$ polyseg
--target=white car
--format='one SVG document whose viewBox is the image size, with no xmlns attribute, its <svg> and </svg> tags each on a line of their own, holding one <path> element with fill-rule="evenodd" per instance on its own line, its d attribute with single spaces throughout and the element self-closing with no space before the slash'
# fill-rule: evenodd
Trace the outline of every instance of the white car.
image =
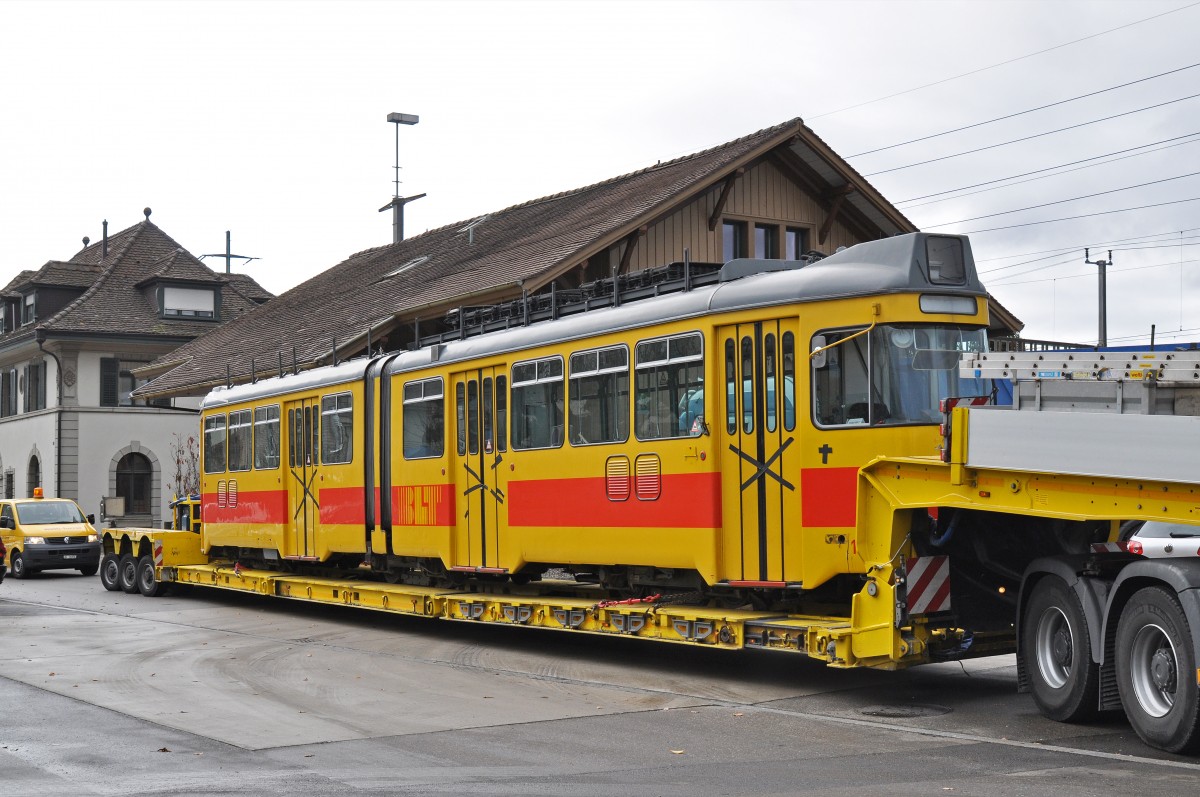
<svg viewBox="0 0 1200 797">
<path fill-rule="evenodd" d="M 1126 550 L 1130 553 L 1151 558 L 1180 557 L 1189 557 L 1200 556 L 1200 526 L 1160 521 L 1143 521 L 1127 523 L 1122 531 L 1122 537 L 1126 542 Z"/>
</svg>

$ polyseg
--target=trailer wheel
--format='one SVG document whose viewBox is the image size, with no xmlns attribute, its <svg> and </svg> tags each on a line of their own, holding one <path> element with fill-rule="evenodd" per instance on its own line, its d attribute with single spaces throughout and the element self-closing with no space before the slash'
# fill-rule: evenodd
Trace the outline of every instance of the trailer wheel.
<svg viewBox="0 0 1200 797">
<path fill-rule="evenodd" d="M 1159 587 L 1149 587 L 1134 594 L 1120 617 L 1117 633 L 1117 677 L 1119 690 L 1125 712 L 1133 728 L 1147 744 L 1171 752 L 1194 752 L 1200 748 L 1200 697 L 1195 677 L 1196 665 L 1189 628 L 1178 599 L 1167 590 Z"/>
<path fill-rule="evenodd" d="M 148 555 L 143 557 L 138 561 L 137 570 L 137 588 L 145 597 L 156 597 L 164 595 L 168 592 L 170 584 L 157 581 L 154 560 Z"/>
<path fill-rule="evenodd" d="M 1063 580 L 1055 576 L 1047 576 L 1037 583 L 1026 608 L 1022 630 L 1022 655 L 1035 701 L 1044 716 L 1061 722 L 1080 722 L 1097 715 L 1099 699 L 1099 667 L 1092 660 L 1089 628 L 1081 605 L 1076 595 Z"/>
<path fill-rule="evenodd" d="M 102 560 L 100 570 L 100 579 L 104 588 L 109 591 L 119 591 L 121 588 L 119 580 L 120 572 L 119 557 L 114 554 L 105 554 Z"/>
<path fill-rule="evenodd" d="M 119 569 L 118 582 L 121 590 L 130 594 L 138 593 L 137 578 L 137 559 L 131 554 L 121 554 L 118 565 Z"/>
</svg>

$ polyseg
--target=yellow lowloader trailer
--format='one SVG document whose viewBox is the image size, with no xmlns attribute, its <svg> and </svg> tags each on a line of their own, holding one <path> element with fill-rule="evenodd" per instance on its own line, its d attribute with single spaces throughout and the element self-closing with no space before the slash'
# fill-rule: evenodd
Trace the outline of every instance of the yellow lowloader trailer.
<svg viewBox="0 0 1200 797">
<path fill-rule="evenodd" d="M 802 654 L 837 667 L 891 668 L 1017 651 L 1020 690 L 1031 692 L 1043 715 L 1059 721 L 1082 721 L 1102 710 L 1123 708 L 1136 732 L 1151 746 L 1180 753 L 1200 748 L 1200 556 L 1200 399 L 1200 354 L 1023 353 L 964 355 L 963 374 L 1012 382 L 1014 405 L 994 406 L 980 398 L 946 400 L 941 457 L 879 457 L 860 471 L 857 526 L 848 539 L 830 541 L 843 547 L 857 579 L 846 603 L 818 604 L 793 601 L 785 611 L 678 593 L 623 600 L 597 586 L 550 578 L 528 584 L 480 583 L 457 589 L 386 583 L 365 570 L 340 577 L 252 568 L 208 556 L 194 502 L 181 501 L 175 530 L 106 529 L 101 577 L 106 587 L 155 597 L 177 583 L 438 619 L 627 637 L 728 650 L 758 649 Z M 1156 559 L 1126 538 L 1144 521 L 1171 524 L 1179 555 Z"/>
</svg>

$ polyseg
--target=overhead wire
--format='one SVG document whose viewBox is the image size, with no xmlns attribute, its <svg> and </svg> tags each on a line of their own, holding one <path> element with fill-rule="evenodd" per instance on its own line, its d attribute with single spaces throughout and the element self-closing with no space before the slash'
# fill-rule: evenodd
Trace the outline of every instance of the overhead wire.
<svg viewBox="0 0 1200 797">
<path fill-rule="evenodd" d="M 1070 46 L 1138 25 L 1192 8 L 1200 4 L 1200 2 L 1194 2 L 1170 10 L 1057 45 L 939 80 L 834 110 L 807 117 L 811 120 L 830 116 L 922 90 L 947 83 Z"/>
<path fill-rule="evenodd" d="M 1200 97 L 1198 93 L 1156 104 L 1052 130 L 951 154 L 865 174 L 866 178 L 903 170 L 1002 147 L 1092 125 L 1159 108 Z"/>
<path fill-rule="evenodd" d="M 1136 189 L 1200 175 L 1200 171 L 1175 176 L 1119 188 L 1107 190 L 1025 207 L 935 224 L 923 225 L 925 229 L 930 229 L 979 220 L 1017 213 L 1029 210 L 1038 209 L 1080 200 Z"/>
<path fill-rule="evenodd" d="M 1043 110 L 1067 104 L 1106 93 L 1196 68 L 1200 62 L 1154 75 L 1068 98 L 1047 104 L 959 127 L 846 156 L 847 160 L 889 150 L 955 133 L 980 127 Z"/>
<path fill-rule="evenodd" d="M 1176 205 L 1200 200 L 1200 196 L 1184 199 L 1146 205 L 1097 212 L 1053 219 L 1047 219 L 1004 226 L 968 231 L 961 234 L 971 235 L 1037 225 L 1089 218 L 1126 212 Z"/>
</svg>

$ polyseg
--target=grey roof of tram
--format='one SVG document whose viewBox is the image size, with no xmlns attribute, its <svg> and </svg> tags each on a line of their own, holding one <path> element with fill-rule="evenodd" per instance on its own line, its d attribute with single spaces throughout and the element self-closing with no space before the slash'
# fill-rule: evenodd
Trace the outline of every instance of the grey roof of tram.
<svg viewBox="0 0 1200 797">
<path fill-rule="evenodd" d="M 960 287 L 930 284 L 923 266 L 925 233 L 916 233 L 859 244 L 804 267 L 778 270 L 783 261 L 730 261 L 731 273 L 746 271 L 756 262 L 768 270 L 684 292 L 668 294 L 623 305 L 587 311 L 544 322 L 479 335 L 389 356 L 388 374 L 424 369 L 433 363 L 444 364 L 473 360 L 591 337 L 601 334 L 719 313 L 776 305 L 915 291 L 987 296 L 976 274 L 967 239 L 958 235 L 965 243 L 966 284 Z M 204 408 L 228 405 L 315 387 L 348 383 L 362 378 L 373 361 L 363 357 L 340 364 L 228 388 L 216 388 L 201 402 Z"/>
</svg>

